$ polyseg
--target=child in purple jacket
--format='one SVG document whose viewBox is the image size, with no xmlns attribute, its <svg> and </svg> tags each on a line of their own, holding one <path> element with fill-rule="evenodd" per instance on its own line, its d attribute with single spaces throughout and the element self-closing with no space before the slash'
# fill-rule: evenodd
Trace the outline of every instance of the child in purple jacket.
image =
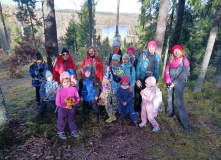
<svg viewBox="0 0 221 160">
<path fill-rule="evenodd" d="M 71 80 L 70 74 L 68 72 L 64 71 L 61 75 L 60 77 L 60 81 L 62 86 L 62 88 L 58 90 L 56 97 L 56 104 L 59 108 L 58 113 L 58 121 L 57 125 L 58 131 L 57 133 L 61 139 L 67 139 L 67 137 L 64 132 L 65 126 L 65 118 L 68 117 L 68 121 L 71 132 L 71 136 L 75 137 L 79 137 L 79 135 L 77 132 L 77 127 L 75 123 L 75 118 L 76 106 L 79 101 L 80 101 L 80 96 L 79 98 L 78 92 L 76 88 L 70 86 Z"/>
<path fill-rule="evenodd" d="M 137 119 L 137 115 L 136 115 L 134 110 L 133 107 L 133 92 L 130 92 L 129 89 L 129 77 L 123 77 L 121 81 L 122 83 L 121 88 L 120 86 L 117 93 L 119 101 L 119 102 L 121 106 L 120 115 L 121 118 L 124 118 L 126 115 L 127 108 L 129 111 L 129 113 L 132 121 L 134 122 L 135 126 L 138 126 Z"/>
</svg>

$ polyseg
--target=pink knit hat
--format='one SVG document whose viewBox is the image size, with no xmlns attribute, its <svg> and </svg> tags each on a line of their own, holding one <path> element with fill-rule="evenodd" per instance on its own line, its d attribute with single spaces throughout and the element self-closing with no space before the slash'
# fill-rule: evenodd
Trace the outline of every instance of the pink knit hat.
<svg viewBox="0 0 221 160">
<path fill-rule="evenodd" d="M 132 50 L 133 54 L 134 52 L 134 47 L 133 46 L 129 46 L 127 50 L 127 51 Z"/>
<path fill-rule="evenodd" d="M 172 47 L 172 53 L 174 53 L 174 50 L 177 49 L 179 49 L 182 53 L 182 46 L 178 45 L 174 45 L 176 46 Z"/>
<path fill-rule="evenodd" d="M 121 82 L 124 83 L 122 82 L 127 82 L 128 85 L 129 83 L 129 77 L 122 77 L 122 78 Z"/>
<path fill-rule="evenodd" d="M 71 79 L 70 74 L 66 71 L 64 71 L 60 76 L 60 81 L 61 83 L 64 78 L 68 78 Z"/>
<path fill-rule="evenodd" d="M 150 45 L 152 45 L 156 48 L 154 49 L 157 50 L 157 43 L 154 41 L 150 41 L 147 46 L 147 50 L 148 50 Z"/>
<path fill-rule="evenodd" d="M 151 86 L 152 86 L 152 87 L 156 85 L 156 81 L 155 77 L 151 76 L 153 77 L 149 77 L 145 80 L 145 84 L 146 83 Z"/>
</svg>

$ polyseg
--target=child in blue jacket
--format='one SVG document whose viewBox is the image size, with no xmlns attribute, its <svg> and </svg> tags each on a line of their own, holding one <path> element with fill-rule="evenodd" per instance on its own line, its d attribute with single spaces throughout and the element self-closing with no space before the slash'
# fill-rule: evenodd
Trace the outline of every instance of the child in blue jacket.
<svg viewBox="0 0 221 160">
<path fill-rule="evenodd" d="M 129 77 L 123 77 L 121 81 L 122 83 L 121 87 L 119 88 L 117 93 L 118 95 L 119 102 L 121 106 L 120 117 L 123 118 L 126 116 L 126 111 L 128 108 L 130 116 L 132 121 L 134 122 L 135 126 L 138 126 L 137 117 L 133 108 L 133 92 L 130 92 L 129 89 Z"/>
<path fill-rule="evenodd" d="M 36 56 L 36 60 L 37 58 L 36 62 L 35 62 L 31 65 L 29 69 L 29 73 L 32 78 L 32 86 L 36 88 L 36 97 L 37 105 L 40 106 L 40 92 L 39 94 L 41 84 L 43 80 L 43 72 L 48 69 L 46 65 L 43 60 L 43 56 L 42 58 L 41 53 L 37 53 Z"/>
<path fill-rule="evenodd" d="M 55 102 L 56 96 L 57 91 L 62 87 L 58 84 L 58 82 L 53 79 L 53 77 L 52 73 L 48 70 L 47 69 L 44 73 L 44 81 L 41 85 L 40 89 L 41 103 L 41 108 L 40 106 L 39 111 L 37 117 L 39 118 L 43 118 L 44 116 L 45 111 L 47 107 L 47 104 L 50 103 L 51 109 L 54 111 L 56 108 Z"/>
<path fill-rule="evenodd" d="M 98 118 L 102 118 L 102 116 L 100 112 L 100 110 L 97 103 L 99 93 L 99 89 L 95 78 L 94 77 L 91 72 L 91 67 L 87 66 L 86 65 L 83 69 L 83 71 L 84 75 L 82 79 L 80 79 L 79 84 L 79 95 L 81 99 L 82 102 L 83 100 L 83 106 L 84 118 L 88 118 L 91 107 L 92 107 L 95 113 L 97 114 Z"/>
</svg>

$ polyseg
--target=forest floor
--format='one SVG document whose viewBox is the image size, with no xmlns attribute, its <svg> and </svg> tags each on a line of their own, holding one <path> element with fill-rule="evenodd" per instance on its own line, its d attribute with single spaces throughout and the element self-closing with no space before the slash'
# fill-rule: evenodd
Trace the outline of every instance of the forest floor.
<svg viewBox="0 0 221 160">
<path fill-rule="evenodd" d="M 202 93 L 198 94 L 192 94 L 191 89 L 195 84 L 194 80 L 188 82 L 184 95 L 186 105 L 191 126 L 191 132 L 185 132 L 180 124 L 178 116 L 170 118 L 166 117 L 165 112 L 160 113 L 157 120 L 160 125 L 161 130 L 156 133 L 152 132 L 152 128 L 149 123 L 146 128 L 135 127 L 128 116 L 124 119 L 119 119 L 109 124 L 102 120 L 98 121 L 92 110 L 88 120 L 82 119 L 82 104 L 78 104 L 78 112 L 76 120 L 80 137 L 76 138 L 71 137 L 68 124 L 65 130 L 68 140 L 61 140 L 56 134 L 56 126 L 57 118 L 55 114 L 50 111 L 49 106 L 44 119 L 40 121 L 36 119 L 38 109 L 35 102 L 35 89 L 31 85 L 31 79 L 28 72 L 28 66 L 22 70 L 22 76 L 14 78 L 9 77 L 8 68 L 8 62 L 2 57 L 0 57 L 0 85 L 3 91 L 4 97 L 7 105 L 10 118 L 10 123 L 4 128 L 0 129 L 0 159 L 21 159 L 25 160 L 36 159 L 99 159 L 135 159 L 139 160 L 166 159 L 221 159 L 221 139 L 220 135 L 221 131 L 221 91 L 215 89 L 211 83 L 206 82 Z M 159 85 L 163 93 L 164 102 L 166 105 L 166 90 L 162 78 Z"/>
</svg>

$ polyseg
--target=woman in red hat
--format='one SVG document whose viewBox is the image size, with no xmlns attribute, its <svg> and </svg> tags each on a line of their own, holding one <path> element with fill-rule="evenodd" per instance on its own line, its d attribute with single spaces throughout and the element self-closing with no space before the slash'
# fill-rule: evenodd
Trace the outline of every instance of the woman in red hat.
<svg viewBox="0 0 221 160">
<path fill-rule="evenodd" d="M 172 49 L 172 54 L 168 63 L 167 64 L 165 71 L 165 80 L 167 85 L 168 101 L 168 106 L 166 112 L 168 116 L 173 116 L 174 114 L 174 103 L 173 105 L 174 99 L 174 92 L 175 92 L 178 105 L 179 113 L 181 120 L 181 122 L 185 130 L 189 132 L 190 130 L 188 116 L 186 110 L 186 109 L 183 98 L 184 88 L 190 73 L 190 64 L 186 56 L 187 55 L 184 55 L 182 51 L 182 47 L 179 45 L 175 45 Z"/>
</svg>

